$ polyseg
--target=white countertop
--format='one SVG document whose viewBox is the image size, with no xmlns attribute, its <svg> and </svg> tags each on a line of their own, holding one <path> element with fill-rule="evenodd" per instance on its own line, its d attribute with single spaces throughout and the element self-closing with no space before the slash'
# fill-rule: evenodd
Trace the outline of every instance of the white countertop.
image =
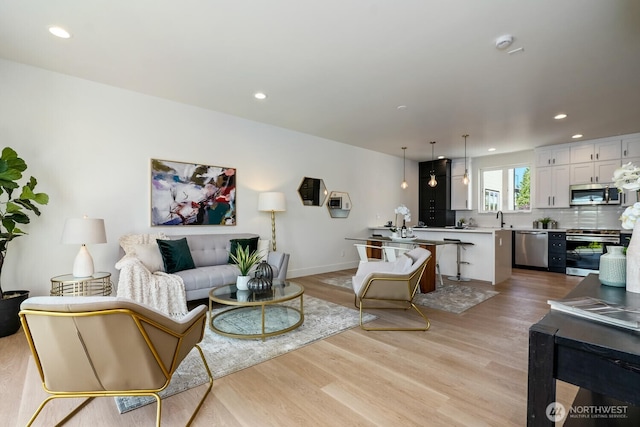
<svg viewBox="0 0 640 427">
<path fill-rule="evenodd" d="M 504 229 L 488 227 L 475 227 L 465 228 L 443 227 L 408 227 L 411 228 L 414 234 L 424 232 L 447 232 L 466 233 L 487 234 L 491 234 L 497 231 L 511 231 L 511 229 Z M 378 227 L 370 227 L 369 230 L 385 230 L 389 231 L 389 227 L 382 226 Z"/>
</svg>

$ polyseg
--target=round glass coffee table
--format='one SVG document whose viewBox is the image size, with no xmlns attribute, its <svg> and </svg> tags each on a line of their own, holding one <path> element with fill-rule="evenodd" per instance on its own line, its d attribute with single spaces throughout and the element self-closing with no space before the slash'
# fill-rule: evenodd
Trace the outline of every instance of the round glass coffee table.
<svg viewBox="0 0 640 427">
<path fill-rule="evenodd" d="M 209 294 L 209 327 L 218 334 L 230 337 L 244 339 L 266 338 L 286 333 L 300 326 L 304 320 L 303 294 L 305 289 L 299 284 L 292 282 L 281 282 L 274 281 L 272 288 L 266 293 L 255 293 L 251 291 L 237 290 L 236 285 L 228 285 L 213 289 Z M 213 315 L 212 308 L 213 302 L 229 306 L 233 307 Z M 282 304 L 299 297 L 299 308 L 294 304 Z"/>
</svg>

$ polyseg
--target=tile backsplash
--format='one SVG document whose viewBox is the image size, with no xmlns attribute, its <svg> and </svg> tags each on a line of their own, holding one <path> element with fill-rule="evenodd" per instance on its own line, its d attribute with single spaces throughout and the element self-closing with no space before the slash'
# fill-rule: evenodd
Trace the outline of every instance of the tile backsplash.
<svg viewBox="0 0 640 427">
<path fill-rule="evenodd" d="M 558 222 L 558 228 L 564 229 L 569 228 L 582 228 L 621 229 L 621 223 L 619 218 L 624 211 L 626 207 L 616 206 L 581 206 L 562 209 L 535 209 L 530 213 L 504 213 L 505 228 L 532 228 L 534 220 L 545 217 L 549 217 Z M 480 213 L 476 210 L 472 211 L 456 211 L 456 221 L 463 218 L 468 221 L 471 217 L 479 227 L 500 227 L 500 222 L 495 213 Z"/>
</svg>

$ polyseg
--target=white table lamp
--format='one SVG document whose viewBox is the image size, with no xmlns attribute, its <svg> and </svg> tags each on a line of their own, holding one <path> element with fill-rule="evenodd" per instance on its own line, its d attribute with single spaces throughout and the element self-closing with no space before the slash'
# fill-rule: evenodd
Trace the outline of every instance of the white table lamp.
<svg viewBox="0 0 640 427">
<path fill-rule="evenodd" d="M 62 239 L 62 244 L 81 244 L 81 247 L 74 261 L 73 270 L 72 274 L 76 277 L 91 277 L 94 273 L 94 267 L 93 260 L 85 244 L 107 243 L 105 228 L 103 219 L 90 218 L 86 217 L 80 218 L 75 218 L 67 219 L 65 225 L 63 232 Z"/>
<path fill-rule="evenodd" d="M 272 232 L 272 250 L 276 252 L 276 244 L 275 211 L 286 211 L 286 203 L 284 194 L 280 192 L 265 192 L 259 194 L 258 203 L 258 210 L 260 211 L 271 212 Z"/>
</svg>

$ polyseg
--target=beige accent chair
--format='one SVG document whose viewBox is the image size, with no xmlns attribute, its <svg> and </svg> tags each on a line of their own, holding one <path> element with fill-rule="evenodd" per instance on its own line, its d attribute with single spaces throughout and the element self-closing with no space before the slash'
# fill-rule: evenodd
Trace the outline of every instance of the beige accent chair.
<svg viewBox="0 0 640 427">
<path fill-rule="evenodd" d="M 399 256 L 395 262 L 375 263 L 360 263 L 358 270 L 351 280 L 355 294 L 355 305 L 360 309 L 360 327 L 365 330 L 379 330 L 427 331 L 430 326 L 430 321 L 413 302 L 415 295 L 418 291 L 421 277 L 431 256 L 431 251 L 419 247 Z M 413 328 L 394 327 L 382 328 L 365 327 L 362 321 L 363 309 L 373 309 L 387 308 L 404 309 L 413 308 L 425 321 L 425 327 Z M 368 305 L 372 302 L 377 305 Z"/>
<path fill-rule="evenodd" d="M 157 402 L 156 426 L 161 426 L 161 397 L 157 394 L 168 386 L 173 374 L 182 361 L 194 347 L 198 349 L 209 378 L 209 385 L 187 424 L 191 424 L 212 387 L 213 379 L 202 350 L 197 344 L 203 339 L 206 322 L 206 306 L 202 305 L 194 309 L 178 321 L 152 308 L 128 299 L 113 297 L 32 297 L 21 303 L 20 319 L 46 392 L 50 394 L 40 405 L 27 424 L 31 425 L 48 402 L 56 398 L 88 398 L 59 423 L 65 423 L 95 397 L 120 396 L 153 396 Z"/>
</svg>

